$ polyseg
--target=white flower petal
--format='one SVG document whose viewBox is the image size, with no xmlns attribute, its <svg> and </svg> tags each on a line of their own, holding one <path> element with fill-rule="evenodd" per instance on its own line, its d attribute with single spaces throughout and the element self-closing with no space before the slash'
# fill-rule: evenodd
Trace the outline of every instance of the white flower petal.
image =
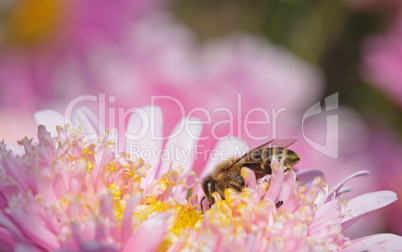
<svg viewBox="0 0 402 252">
<path fill-rule="evenodd" d="M 162 155 L 162 161 L 160 169 L 158 175 L 166 173 L 169 169 L 170 166 L 173 162 L 173 166 L 182 166 L 184 169 L 184 173 L 190 171 L 193 167 L 195 156 L 195 151 L 196 145 L 198 141 L 202 131 L 202 122 L 195 118 L 183 118 L 175 128 L 169 138 L 165 146 L 164 155 Z"/>
<path fill-rule="evenodd" d="M 230 155 L 226 157 L 228 158 L 233 157 L 239 157 L 245 153 L 247 149 L 246 150 L 247 146 L 246 142 L 237 138 L 233 137 L 234 138 L 223 139 L 225 140 L 219 140 L 214 149 L 214 150 L 218 155 L 214 156 L 210 156 L 210 157 L 205 167 L 201 173 L 200 177 L 206 176 L 208 173 L 212 172 L 217 165 L 222 162 L 226 160 L 220 156 L 226 153 Z"/>
<path fill-rule="evenodd" d="M 23 147 L 21 146 L 20 146 L 13 144 L 9 143 L 5 143 L 6 145 L 6 149 L 12 151 L 12 155 L 14 156 L 19 155 L 20 157 L 25 154 L 25 151 Z"/>
<path fill-rule="evenodd" d="M 43 110 L 35 113 L 34 116 L 35 120 L 38 125 L 44 125 L 46 128 L 49 133 L 50 131 L 51 137 L 57 137 L 58 135 L 57 131 L 56 126 L 65 126 L 65 124 L 70 123 L 70 121 L 64 117 L 64 116 L 57 112 L 53 110 Z"/>
<path fill-rule="evenodd" d="M 401 251 L 402 245 L 402 237 L 397 235 L 391 234 L 376 234 L 374 235 L 368 236 L 361 238 L 353 240 L 351 245 L 344 249 L 344 252 L 365 251 L 387 251 L 385 252 Z"/>
<path fill-rule="evenodd" d="M 338 195 L 340 195 L 353 191 L 353 188 L 351 187 L 342 187 L 342 189 L 338 191 Z"/>
<path fill-rule="evenodd" d="M 316 169 L 311 169 L 307 170 L 303 170 L 299 172 L 297 172 L 297 177 L 299 180 L 300 187 L 301 186 L 305 186 L 310 185 L 313 180 L 317 177 L 324 177 L 324 173 L 320 170 Z"/>
<path fill-rule="evenodd" d="M 397 194 L 391 191 L 378 191 L 364 194 L 354 198 L 348 201 L 346 211 L 347 214 L 342 221 L 342 225 L 344 229 L 345 229 L 365 215 L 365 214 L 383 207 L 397 200 Z"/>
<path fill-rule="evenodd" d="M 133 113 L 130 118 L 127 126 L 125 135 L 126 145 L 126 153 L 130 154 L 133 161 L 137 160 L 138 158 L 142 158 L 147 163 L 151 165 L 151 169 L 147 171 L 147 175 L 143 182 L 142 186 L 146 186 L 154 180 L 159 166 L 163 142 L 162 138 L 163 130 L 163 118 L 161 109 L 159 107 L 149 106 L 144 106 L 133 111 Z"/>
<path fill-rule="evenodd" d="M 105 131 L 105 129 L 103 125 L 97 117 L 90 109 L 85 106 L 80 106 L 79 108 L 72 113 L 72 125 L 75 130 L 77 130 L 80 126 L 85 136 L 84 140 L 90 143 L 94 143 L 98 140 L 99 136 L 103 136 Z"/>
<path fill-rule="evenodd" d="M 343 185 L 347 182 L 353 178 L 363 176 L 368 176 L 372 174 L 368 171 L 364 170 L 363 171 L 359 171 L 349 176 L 345 179 L 339 183 L 330 190 L 331 193 L 335 191 L 335 192 L 337 196 L 339 192 Z"/>
</svg>

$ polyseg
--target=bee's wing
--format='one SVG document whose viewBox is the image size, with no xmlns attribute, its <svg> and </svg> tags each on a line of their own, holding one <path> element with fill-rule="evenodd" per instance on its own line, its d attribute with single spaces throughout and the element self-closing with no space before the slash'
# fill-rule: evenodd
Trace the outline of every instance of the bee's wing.
<svg viewBox="0 0 402 252">
<path fill-rule="evenodd" d="M 279 147 L 286 148 L 290 146 L 296 142 L 298 140 L 294 139 L 273 139 L 267 143 L 268 145 L 263 148 L 275 147 Z"/>
<path fill-rule="evenodd" d="M 240 160 L 239 161 L 244 158 L 245 158 L 250 155 L 253 151 L 261 149 L 269 148 L 274 147 L 279 147 L 286 148 L 290 146 L 298 140 L 294 139 L 279 139 L 275 138 L 251 150 L 238 159 Z"/>
<path fill-rule="evenodd" d="M 256 150 L 274 147 L 279 147 L 286 148 L 296 142 L 296 139 L 277 139 L 275 138 L 251 150 L 242 156 L 231 163 L 226 169 L 228 169 L 232 167 L 238 163 L 244 160 L 246 160 L 251 153 Z"/>
</svg>

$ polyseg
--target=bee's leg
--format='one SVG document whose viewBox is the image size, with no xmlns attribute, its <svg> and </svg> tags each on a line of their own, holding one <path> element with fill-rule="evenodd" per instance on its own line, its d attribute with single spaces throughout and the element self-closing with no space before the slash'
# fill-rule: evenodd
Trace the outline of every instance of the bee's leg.
<svg viewBox="0 0 402 252">
<path fill-rule="evenodd" d="M 231 188 L 235 190 L 240 192 L 242 188 L 237 185 L 233 183 L 229 182 L 226 186 L 226 188 Z"/>
<path fill-rule="evenodd" d="M 207 197 L 204 196 L 201 201 L 200 203 L 202 211 L 204 214 L 203 207 L 203 203 L 202 205 L 203 200 Z"/>
<path fill-rule="evenodd" d="M 205 188 L 203 188 L 206 195 L 210 197 L 208 197 L 209 204 L 210 202 L 209 206 L 210 206 L 215 203 L 214 200 L 214 198 L 212 196 L 213 192 L 216 192 L 217 190 L 217 185 L 215 180 L 209 179 L 207 180 L 206 180 L 203 186 Z"/>
<path fill-rule="evenodd" d="M 231 188 L 235 190 L 240 192 L 245 186 L 245 182 L 243 177 L 241 176 L 240 172 L 237 174 L 232 174 L 232 180 L 228 181 L 225 188 Z"/>
<path fill-rule="evenodd" d="M 289 167 L 285 169 L 284 172 L 284 173 L 288 173 L 287 172 L 292 170 L 295 171 L 292 167 Z M 297 176 L 296 175 L 296 180 L 298 183 L 299 180 Z"/>
<path fill-rule="evenodd" d="M 278 208 L 283 205 L 283 201 L 278 201 L 276 204 L 276 208 Z"/>
</svg>

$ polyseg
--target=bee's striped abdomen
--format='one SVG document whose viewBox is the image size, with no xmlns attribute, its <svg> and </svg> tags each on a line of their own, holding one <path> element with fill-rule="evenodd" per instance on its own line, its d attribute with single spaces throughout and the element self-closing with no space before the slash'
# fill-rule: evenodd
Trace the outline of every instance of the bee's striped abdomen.
<svg viewBox="0 0 402 252">
<path fill-rule="evenodd" d="M 279 161 L 283 160 L 286 167 L 290 168 L 297 163 L 300 159 L 298 155 L 294 152 L 285 148 L 281 147 L 270 147 L 272 148 L 258 149 L 252 151 L 248 157 L 242 162 L 238 164 L 242 167 L 246 167 L 251 169 L 255 172 L 257 179 L 266 175 L 272 173 L 271 164 L 273 158 L 275 157 Z"/>
</svg>

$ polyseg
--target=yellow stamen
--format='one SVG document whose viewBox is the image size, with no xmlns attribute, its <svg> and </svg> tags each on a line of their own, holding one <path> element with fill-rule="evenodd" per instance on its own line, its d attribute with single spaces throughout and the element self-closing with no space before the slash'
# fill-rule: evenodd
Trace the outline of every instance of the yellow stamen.
<svg viewBox="0 0 402 252">
<path fill-rule="evenodd" d="M 115 163 L 114 162 L 110 162 L 106 164 L 106 170 L 111 172 L 115 172 L 115 171 L 117 167 Z"/>
<path fill-rule="evenodd" d="M 93 163 L 93 162 L 88 161 L 87 164 L 87 172 L 89 173 L 93 171 L 94 164 Z"/>
<path fill-rule="evenodd" d="M 177 205 L 175 209 L 176 216 L 175 221 L 175 223 L 171 230 L 172 231 L 177 235 L 179 235 L 182 230 L 188 228 L 197 229 L 200 227 L 203 216 L 201 211 L 196 210 L 191 204 L 190 204 L 183 205 Z"/>
<path fill-rule="evenodd" d="M 144 202 L 145 207 L 146 208 L 142 209 L 140 213 L 136 215 L 138 220 L 142 221 L 148 218 L 152 213 L 157 212 L 167 211 L 169 206 L 161 201 L 156 200 L 155 196 L 153 195 L 147 195 L 146 197 L 145 204 Z"/>
<path fill-rule="evenodd" d="M 114 199 L 115 198 L 120 198 L 121 194 L 119 186 L 115 184 L 110 184 L 108 187 L 108 188 L 110 191 Z"/>
<path fill-rule="evenodd" d="M 202 212 L 193 207 L 191 204 L 188 203 L 184 205 L 177 204 L 175 207 L 175 219 L 173 227 L 169 230 L 171 231 L 167 236 L 167 237 L 160 245 L 156 251 L 167 251 L 174 242 L 177 241 L 182 231 L 189 229 L 198 229 L 201 225 L 203 217 Z"/>
</svg>

